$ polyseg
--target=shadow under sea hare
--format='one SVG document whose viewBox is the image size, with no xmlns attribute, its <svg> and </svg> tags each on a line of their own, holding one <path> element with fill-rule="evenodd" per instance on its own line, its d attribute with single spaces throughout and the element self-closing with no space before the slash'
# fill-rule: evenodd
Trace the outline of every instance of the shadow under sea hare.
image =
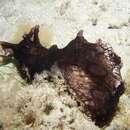
<svg viewBox="0 0 130 130">
<path fill-rule="evenodd" d="M 31 29 L 29 33 L 23 36 L 23 40 L 18 43 L 20 44 L 12 44 L 7 42 L 1 41 L 0 43 L 5 53 L 4 58 L 12 59 L 12 61 L 16 65 L 21 77 L 25 79 L 28 83 L 32 83 L 35 77 L 34 75 L 37 73 L 41 73 L 44 69 L 50 71 L 53 64 L 56 63 L 62 73 L 67 85 L 68 85 L 68 89 L 82 107 L 85 114 L 89 115 L 96 125 L 100 126 L 104 125 L 112 119 L 113 114 L 114 114 L 118 104 L 119 98 L 124 91 L 124 84 L 120 73 L 121 65 L 122 67 L 121 59 L 118 55 L 114 53 L 113 49 L 105 44 L 100 40 L 95 43 L 90 43 L 85 39 L 83 35 L 83 31 L 79 31 L 75 39 L 74 39 L 64 48 L 60 49 L 55 45 L 54 45 L 48 49 L 42 46 L 40 43 L 38 35 L 39 30 L 39 26 L 37 25 Z"/>
</svg>

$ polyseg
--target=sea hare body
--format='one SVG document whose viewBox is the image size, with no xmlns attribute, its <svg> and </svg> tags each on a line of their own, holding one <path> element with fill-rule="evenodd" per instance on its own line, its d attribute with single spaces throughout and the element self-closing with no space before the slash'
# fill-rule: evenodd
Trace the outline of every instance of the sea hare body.
<svg viewBox="0 0 130 130">
<path fill-rule="evenodd" d="M 39 26 L 34 26 L 29 33 L 23 36 L 23 40 L 18 44 L 12 44 L 5 42 L 0 43 L 5 52 L 5 55 L 16 60 L 18 69 L 21 75 L 27 82 L 31 82 L 34 78 L 35 73 L 41 73 L 44 69 L 49 71 L 54 63 L 57 63 L 57 65 L 61 71 L 65 80 L 67 85 L 70 92 L 81 105 L 85 113 L 90 115 L 92 120 L 94 120 L 98 126 L 103 125 L 110 120 L 112 116 L 116 109 L 120 95 L 124 92 L 124 86 L 120 72 L 121 66 L 121 58 L 114 53 L 112 48 L 108 47 L 107 45 L 103 44 L 101 40 L 99 40 L 95 43 L 89 43 L 83 36 L 83 31 L 81 31 L 77 34 L 76 38 L 69 43 L 66 47 L 62 49 L 58 49 L 56 45 L 55 45 L 48 49 L 42 46 L 39 41 L 38 34 L 39 30 Z"/>
</svg>

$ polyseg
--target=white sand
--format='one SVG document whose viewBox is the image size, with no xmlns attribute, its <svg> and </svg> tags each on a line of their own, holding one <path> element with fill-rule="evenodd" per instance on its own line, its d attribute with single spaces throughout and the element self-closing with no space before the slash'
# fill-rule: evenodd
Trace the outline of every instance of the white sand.
<svg viewBox="0 0 130 130">
<path fill-rule="evenodd" d="M 40 36 L 41 42 L 45 42 L 46 47 L 51 45 L 49 44 L 57 44 L 61 48 L 68 44 L 76 35 L 76 34 L 80 29 L 84 29 L 84 35 L 87 40 L 91 42 L 95 42 L 99 38 L 108 43 L 113 47 L 116 53 L 122 57 L 123 64 L 122 73 L 123 78 L 126 82 L 126 86 L 127 88 L 125 94 L 121 97 L 119 105 L 120 110 L 117 113 L 110 125 L 103 129 L 108 130 L 121 130 L 130 129 L 130 82 L 129 78 L 130 74 L 130 0 L 0 0 L 0 40 L 3 40 L 17 43 L 20 39 L 22 34 L 27 31 L 28 31 L 30 27 L 34 25 L 35 23 L 40 25 L 42 30 Z M 61 81 L 55 80 L 56 84 L 45 83 L 39 75 L 38 81 L 32 86 L 20 85 L 24 83 L 17 73 L 15 67 L 11 64 L 4 66 L 0 67 L 0 112 L 0 122 L 4 122 L 3 123 L 6 130 L 63 130 L 85 130 L 98 130 L 99 128 L 95 126 L 93 122 L 89 121 L 87 117 L 81 113 L 77 107 L 75 102 L 68 94 L 63 92 L 63 96 L 58 96 L 60 86 L 65 87 L 64 85 L 60 85 Z M 33 126 L 27 124 L 23 121 L 26 116 L 30 113 L 34 113 L 31 116 L 36 118 Z M 54 109 L 48 117 L 43 111 L 45 107 L 48 102 L 54 104 Z M 74 105 L 70 108 L 64 105 L 64 101 Z M 16 111 L 20 106 L 23 115 Z M 60 113 L 61 106 L 64 112 Z M 108 29 L 108 27 L 115 28 L 113 29 Z M 72 119 L 72 118 L 75 118 L 74 123 Z M 26 104 L 28 108 L 24 108 Z M 44 73 L 41 77 L 45 76 Z M 71 124 L 68 123 L 72 120 Z M 30 101 L 29 99 L 33 99 Z"/>
</svg>

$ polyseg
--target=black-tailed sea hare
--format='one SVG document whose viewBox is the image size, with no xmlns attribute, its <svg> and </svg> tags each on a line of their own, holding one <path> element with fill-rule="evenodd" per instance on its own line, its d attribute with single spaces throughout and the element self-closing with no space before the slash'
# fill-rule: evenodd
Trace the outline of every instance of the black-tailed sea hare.
<svg viewBox="0 0 130 130">
<path fill-rule="evenodd" d="M 40 73 L 44 70 L 50 71 L 53 64 L 56 63 L 62 73 L 67 85 L 70 92 L 75 98 L 78 103 L 82 106 L 84 113 L 89 115 L 94 122 L 98 125 L 101 126 L 105 124 L 110 120 L 116 109 L 118 104 L 119 98 L 124 91 L 124 84 L 120 72 L 121 67 L 122 63 L 121 64 L 121 59 L 118 55 L 114 53 L 113 49 L 105 44 L 104 45 L 100 39 L 95 43 L 89 43 L 83 36 L 83 31 L 79 31 L 75 39 L 70 42 L 65 48 L 61 49 L 54 45 L 48 49 L 42 46 L 40 43 L 38 35 L 39 29 L 39 25 L 34 26 L 29 33 L 23 36 L 23 40 L 18 43 L 20 44 L 13 44 L 6 42 L 0 42 L 0 44 L 4 50 L 5 54 L 8 58 L 15 59 L 15 63 L 19 71 L 21 76 L 30 84 L 35 77 L 35 73 Z"/>
</svg>

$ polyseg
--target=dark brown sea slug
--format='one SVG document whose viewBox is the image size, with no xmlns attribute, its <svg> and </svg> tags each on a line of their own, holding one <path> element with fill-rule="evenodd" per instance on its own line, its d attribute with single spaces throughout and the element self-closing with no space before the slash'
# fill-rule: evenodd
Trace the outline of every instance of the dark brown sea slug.
<svg viewBox="0 0 130 130">
<path fill-rule="evenodd" d="M 39 37 L 38 39 L 39 26 L 37 25 L 27 34 L 23 36 L 23 40 L 18 44 L 13 44 L 1 41 L 0 44 L 5 52 L 5 56 L 17 62 L 13 62 L 16 64 L 20 74 L 28 83 L 31 83 L 36 73 L 41 73 L 44 69 L 49 71 L 54 63 L 57 63 L 57 65 L 61 71 L 68 87 L 68 89 L 70 92 L 81 105 L 83 109 L 84 113 L 89 114 L 92 120 L 94 120 L 97 125 L 101 126 L 105 124 L 110 120 L 112 116 L 116 109 L 119 99 L 120 95 L 124 92 L 124 86 L 120 72 L 121 67 L 122 63 L 121 62 L 121 58 L 114 53 L 113 49 L 105 44 L 104 45 L 100 39 L 95 43 L 89 43 L 83 36 L 83 31 L 81 31 L 77 34 L 76 38 L 69 43 L 65 48 L 61 49 L 54 45 L 48 49 L 44 47 L 40 44 Z"/>
</svg>

